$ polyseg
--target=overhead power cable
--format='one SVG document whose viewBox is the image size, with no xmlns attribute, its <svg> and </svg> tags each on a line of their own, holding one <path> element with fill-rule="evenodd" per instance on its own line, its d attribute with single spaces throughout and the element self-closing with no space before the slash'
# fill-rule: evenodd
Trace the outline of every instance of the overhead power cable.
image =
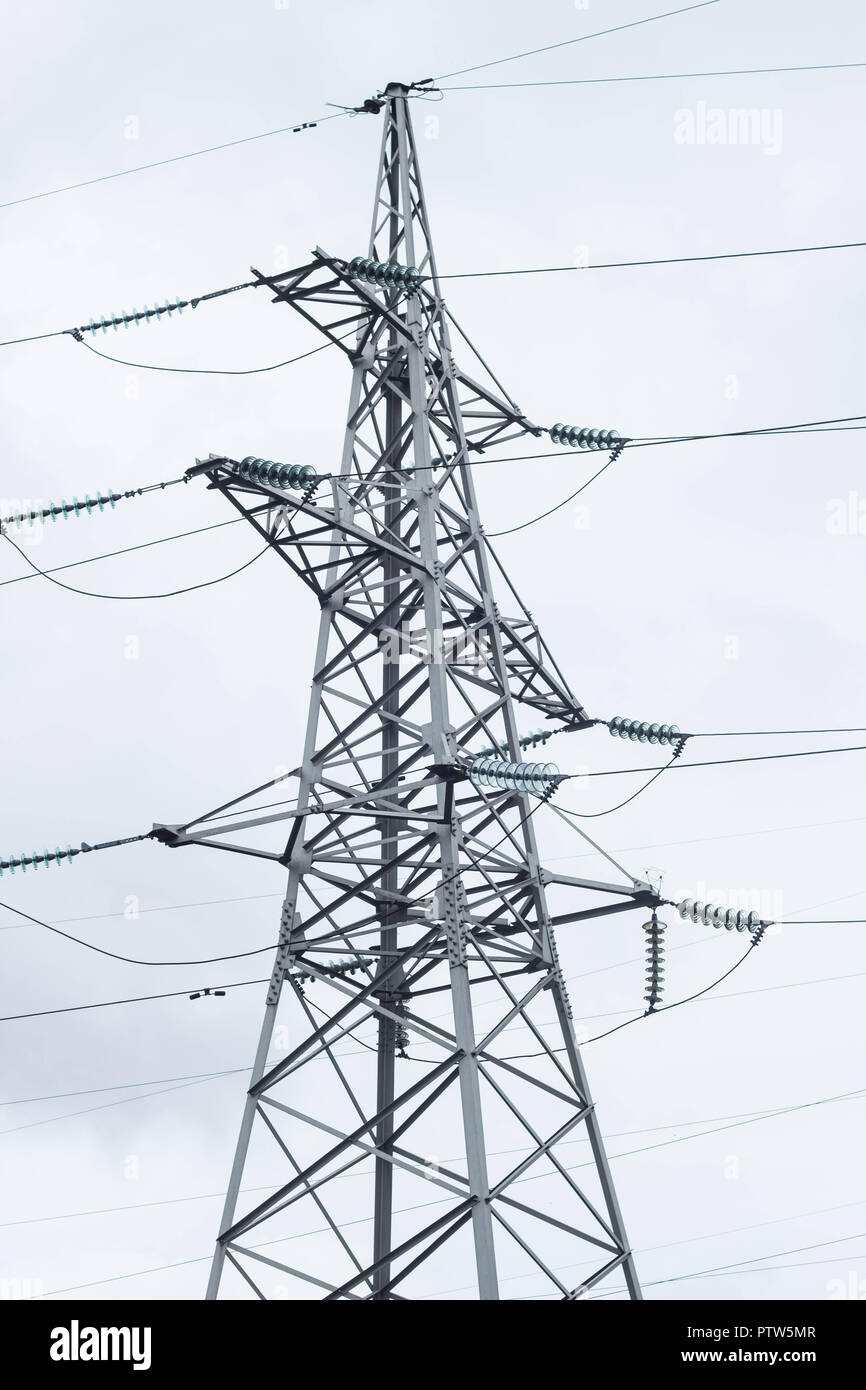
<svg viewBox="0 0 866 1390">
<path fill-rule="evenodd" d="M 866 414 L 833 420 L 812 422 L 805 425 L 790 425 L 771 427 L 758 427 L 749 430 L 675 436 L 639 437 L 630 438 L 627 443 L 629 451 L 640 448 L 681 443 L 691 443 L 717 439 L 759 437 L 786 437 L 790 435 L 829 432 L 824 427 L 830 426 L 835 433 L 840 425 L 853 430 L 866 429 L 866 424 L 845 424 L 849 421 L 866 421 Z M 482 467 L 494 464 L 515 462 L 520 463 L 542 459 L 565 459 L 570 458 L 559 449 L 518 455 L 464 459 L 461 466 Z M 445 460 L 448 464 L 454 460 Z"/>
<path fill-rule="evenodd" d="M 76 1006 L 69 1006 L 0 1017 L 0 1023 L 96 1009 L 172 998 L 189 997 L 192 990 L 182 990 Z M 808 988 L 827 983 L 834 983 L 860 978 L 866 975 L 866 970 L 829 977 L 816 977 L 709 997 L 706 1002 L 715 1002 L 796 988 Z M 256 980 L 231 982 L 225 985 L 209 986 L 210 989 L 228 990 L 245 986 L 268 983 L 270 976 Z M 573 1021 L 581 1022 L 591 1018 L 610 1017 L 627 1011 L 613 1010 L 606 1013 L 583 1016 Z M 636 1022 L 645 1015 L 640 1015 L 631 1020 Z M 343 1056 L 359 1055 L 344 1052 Z"/>
<path fill-rule="evenodd" d="M 288 366 L 331 348 L 334 344 L 329 341 L 301 354 L 285 360 L 265 366 L 248 369 L 208 369 L 172 366 L 128 361 L 102 352 L 94 347 L 80 336 L 77 340 L 89 351 L 106 360 L 135 369 L 187 374 L 225 375 L 242 376 L 265 373 Z"/>
<path fill-rule="evenodd" d="M 522 82 L 479 84 L 457 84 L 441 88 L 442 92 L 499 90 L 553 87 L 570 87 L 580 85 L 598 85 L 622 83 L 665 81 L 730 76 L 779 74 L 864 68 L 866 62 L 849 62 L 746 69 L 632 75 Z"/>
<path fill-rule="evenodd" d="M 655 770 L 647 781 L 634 793 L 616 805 L 605 810 L 591 813 L 585 812 L 571 811 L 566 813 L 584 819 L 602 817 L 622 809 L 643 794 L 659 778 L 670 768 L 677 755 L 673 755 L 669 762 Z M 562 814 L 566 814 L 563 807 L 557 806 L 553 807 Z"/>
<path fill-rule="evenodd" d="M 572 501 L 587 488 L 613 464 L 617 461 L 622 452 L 622 446 L 614 449 L 603 465 L 575 491 L 556 505 L 530 520 L 508 529 L 489 533 L 490 539 L 512 534 L 524 530 L 551 515 Z"/>
<path fill-rule="evenodd" d="M 775 729 L 767 730 L 727 731 L 690 733 L 688 738 L 749 737 L 757 737 L 827 735 L 847 733 L 866 733 L 866 726 L 855 726 L 851 727 L 836 727 L 812 729 Z"/>
<path fill-rule="evenodd" d="M 581 1048 L 601 1040 L 638 1022 L 691 1002 L 710 992 L 725 980 L 741 966 L 763 938 L 763 931 L 756 934 L 745 951 L 725 973 L 692 995 L 665 1005 L 649 1009 L 624 1021 L 605 1031 L 579 1043 Z M 509 1061 L 548 1056 L 547 1051 L 542 1051 L 509 1055 L 501 1060 Z M 549 1049 L 553 1052 L 566 1052 L 565 1047 Z"/>
<path fill-rule="evenodd" d="M 79 595 L 120 602 L 159 599 L 177 596 L 215 585 L 226 581 L 247 569 L 266 553 L 271 548 L 270 542 L 244 563 L 227 573 L 212 579 L 169 591 L 154 593 L 121 595 L 82 590 L 57 580 L 50 571 L 40 569 L 4 531 L 4 538 L 18 553 L 25 562 L 35 573 L 58 587 Z"/>
<path fill-rule="evenodd" d="M 172 1085 L 191 1081 L 217 1079 L 225 1076 L 248 1072 L 252 1069 L 248 1066 L 237 1067 L 206 1073 L 198 1073 L 172 1077 L 151 1079 L 129 1083 L 122 1083 L 110 1086 L 95 1087 L 61 1093 L 54 1093 L 42 1096 L 18 1098 L 0 1101 L 0 1110 L 16 1105 L 42 1103 L 57 1100 L 105 1094 L 112 1091 L 143 1088 L 154 1086 Z"/>
<path fill-rule="evenodd" d="M 561 273 L 582 273 L 593 270 L 720 261 L 858 248 L 866 247 L 866 241 L 848 242 L 762 250 L 622 261 L 580 266 L 573 265 L 464 272 L 440 273 L 438 280 L 467 279 Z M 238 371 L 219 369 L 186 369 L 131 362 L 102 353 L 88 344 L 82 335 L 86 332 L 104 331 L 134 322 L 147 322 L 168 313 L 167 305 L 97 321 L 75 328 L 67 328 L 0 341 L 0 347 L 16 345 L 69 335 L 99 355 L 123 365 L 143 369 L 226 375 L 244 375 L 273 370 L 309 356 L 312 352 L 265 367 Z M 261 281 L 249 281 L 189 300 L 178 301 L 181 307 L 196 307 L 201 303 L 249 288 L 259 287 Z M 725 435 L 694 436 L 695 438 L 729 437 Z M 420 276 L 419 280 L 430 280 L 430 276 Z M 323 351 L 327 344 L 311 351 Z M 173 312 L 177 304 L 171 306 Z"/>
<path fill-rule="evenodd" d="M 46 190 L 0 203 L 0 209 L 16 206 L 103 183 L 153 169 L 166 166 L 212 153 L 288 133 L 298 133 L 317 128 L 329 121 L 343 117 L 350 117 L 363 112 L 377 113 L 381 108 L 381 101 L 370 100 L 359 106 L 341 108 L 323 116 L 219 143 L 137 166 Z M 543 48 L 455 71 L 444 76 L 455 76 L 512 61 L 535 54 L 648 23 L 716 3 L 718 0 L 702 0 L 702 3 L 646 18 Z"/>
<path fill-rule="evenodd" d="M 866 241 L 853 241 L 844 243 L 826 244 L 725 253 L 634 260 L 578 266 L 572 265 L 464 272 L 443 273 L 438 275 L 439 280 L 491 278 L 510 276 L 562 273 L 578 274 L 590 270 L 668 265 L 754 258 L 866 247 Z"/>
<path fill-rule="evenodd" d="M 118 954 L 76 937 L 5 902 L 0 901 L 0 908 L 13 913 L 40 927 L 82 947 L 114 960 L 139 966 L 152 966 L 161 967 L 206 965 L 244 958 L 275 950 L 278 943 L 269 943 L 265 946 L 237 953 L 202 959 L 157 961 L 132 958 Z"/>
<path fill-rule="evenodd" d="M 577 36 L 577 37 L 470 66 L 434 77 L 432 81 L 437 83 L 448 78 L 508 63 L 532 56 L 556 50 L 595 38 L 630 29 L 646 24 L 717 4 L 717 0 L 701 0 L 701 2 L 615 26 L 603 30 Z"/>
<path fill-rule="evenodd" d="M 27 1225 L 44 1224 L 65 1220 L 80 1219 L 95 1216 L 147 1209 L 206 1200 L 224 1199 L 224 1193 L 216 1192 L 161 1199 L 149 1202 L 124 1204 L 111 1208 L 58 1213 L 46 1216 L 12 1220 L 0 1223 L 0 1227 L 5 1228 Z M 795 1214 L 791 1216 L 764 1221 L 726 1230 L 722 1232 L 707 1233 L 645 1248 L 635 1253 L 649 1253 L 677 1245 L 686 1244 L 748 1230 L 758 1229 L 768 1225 L 784 1224 L 821 1214 L 848 1209 L 866 1204 L 866 1198 L 824 1208 Z M 823 1098 L 801 1106 L 785 1107 L 758 1113 L 748 1118 L 758 1120 L 774 1118 L 801 1109 L 847 1099 L 862 1098 L 862 1092 L 849 1095 Z M 683 1125 L 716 1123 L 708 1120 L 696 1120 L 615 1133 L 609 1132 L 606 1136 L 607 1140 L 628 1135 L 655 1132 L 659 1129 L 679 1128 Z M 490 1156 L 508 1156 L 512 1154 L 525 1154 L 529 1151 L 524 1147 L 490 1152 Z M 718 1128 L 705 1130 L 695 1136 L 682 1136 L 686 1140 L 690 1137 L 701 1137 L 722 1131 L 730 1126 L 722 1124 Z M 241 1192 L 272 1191 L 275 1184 L 268 1184 L 258 1187 L 241 1189 Z M 563 1148 L 576 1144 L 590 1142 L 584 1137 L 579 1139 L 563 1141 L 558 1147 Z M 300 1239 L 304 1234 L 313 1235 L 320 1231 L 294 1234 L 290 1239 Z M 202 1077 L 180 1078 L 191 1080 L 212 1079 L 211 1076 Z M 368 1176 L 357 1171 L 345 1177 Z M 460 1156 L 444 1160 L 449 1163 L 460 1161 Z M 233 1074 L 233 1071 L 213 1074 L 219 1076 Z M 735 1116 L 724 1119 L 739 1119 L 743 1117 Z M 677 1139 L 665 1142 L 681 1142 Z M 249 1067 L 240 1070 L 249 1071 Z M 179 1086 L 173 1089 L 184 1089 Z"/>
<path fill-rule="evenodd" d="M 818 756 L 859 751 L 866 751 L 866 745 L 857 745 L 840 748 L 813 750 L 798 750 L 785 753 L 756 755 L 744 757 L 719 759 L 696 762 L 677 762 L 649 768 L 633 768 L 598 771 L 589 771 L 576 774 L 565 774 L 560 776 L 562 781 L 614 775 L 638 775 L 643 773 L 691 769 L 788 759 Z"/>
<path fill-rule="evenodd" d="M 848 819 L 779 826 L 671 842 L 656 842 L 646 845 L 621 847 L 613 852 L 632 853 L 646 850 L 696 844 L 714 843 L 720 840 L 811 829 L 863 823 L 864 818 L 846 818 Z M 266 893 L 219 899 L 202 900 L 139 908 L 140 915 L 185 910 L 204 907 L 280 899 L 285 895 L 281 893 Z M 57 921 L 65 925 L 85 921 L 111 920 L 126 917 L 123 912 L 88 914 Z M 809 919 L 789 918 L 782 925 L 823 925 L 855 923 L 862 919 Z M 589 851 L 584 855 L 565 855 L 548 858 L 547 863 L 593 856 L 594 851 Z M 627 960 L 602 967 L 602 971 L 640 962 L 641 957 L 631 957 Z M 835 902 L 863 895 L 865 889 L 831 900 Z M 720 938 L 712 937 L 703 942 L 689 942 L 688 948 Z M 581 972 L 580 978 L 600 971 Z M 0 930 L 18 930 L 13 925 Z M 802 910 L 814 910 L 818 904 Z"/>
<path fill-rule="evenodd" d="M 792 433 L 805 433 L 818 432 L 819 428 L 827 426 L 850 425 L 856 422 L 866 421 L 866 415 L 856 415 L 849 417 L 840 417 L 799 423 L 795 425 L 782 425 L 774 427 L 760 427 L 745 430 L 674 436 L 640 437 L 630 441 L 629 448 L 650 447 L 674 443 L 690 443 L 716 439 L 764 436 L 782 436 Z M 863 428 L 863 424 L 859 423 L 854 427 Z"/>
<path fill-rule="evenodd" d="M 103 1280 L 96 1280 L 84 1285 L 75 1286 L 71 1288 L 54 1290 L 39 1296 L 43 1297 L 54 1296 L 131 1278 L 140 1277 L 196 1263 L 200 1263 L 210 1259 L 210 1254 L 205 1256 L 174 1262 L 168 1265 L 111 1276 Z M 862 1201 L 856 1201 L 827 1208 L 797 1214 L 792 1217 L 757 1223 L 744 1227 L 734 1229 L 736 1234 L 743 1230 L 755 1229 L 763 1226 L 784 1223 L 795 1220 L 805 1219 L 811 1216 L 862 1205 Z M 110 1211 L 125 1210 L 134 1210 L 140 1206 L 155 1206 L 172 1204 L 176 1201 L 187 1201 L 204 1200 L 210 1197 L 215 1198 L 223 1194 L 201 1194 L 189 1198 L 169 1199 L 159 1202 L 143 1204 L 130 1204 L 126 1207 L 109 1209 Z M 637 1253 L 647 1253 L 696 1240 L 711 1239 L 719 1235 L 731 1234 L 730 1230 L 718 1232 L 666 1243 L 648 1248 Z M 320 1234 L 331 1228 L 321 1228 L 320 1230 L 300 1232 L 288 1237 L 282 1237 L 276 1241 L 264 1242 L 265 1245 L 278 1243 L 282 1240 L 300 1239 L 309 1236 Z M 84 1212 L 78 1213 L 61 1214 L 61 1216 L 44 1218 L 48 1221 L 60 1219 L 69 1219 L 79 1216 L 106 1214 L 102 1212 Z M 358 1218 L 350 1222 L 339 1223 L 339 1229 L 344 1229 L 349 1226 L 362 1224 L 371 1218 Z M 822 1105 L 845 1097 L 828 1097 L 807 1104 L 811 1105 Z M 404 1210 L 416 1210 L 424 1206 L 441 1204 L 438 1202 L 416 1204 Z M 273 1185 L 268 1185 L 267 1188 L 256 1188 L 242 1189 L 245 1191 L 272 1190 Z M 530 1181 L 535 1180 L 532 1176 L 528 1178 L 517 1178 L 517 1182 Z M 774 1114 L 788 1112 L 771 1112 L 761 1118 L 772 1118 Z M 755 1258 L 778 1258 L 774 1255 Z M 447 1290 L 446 1292 L 456 1292 L 460 1290 Z M 714 1133 L 712 1129 L 703 1133 Z M 448 1198 L 442 1198 L 442 1202 L 448 1201 Z M 680 1142 L 675 1140 L 666 1142 Z M 834 1243 L 828 1240 L 827 1244 Z M 684 1136 L 685 1140 L 690 1136 Z M 343 1176 L 352 1176 L 348 1174 Z"/>
<path fill-rule="evenodd" d="M 127 169 L 89 179 L 0 203 L 0 209 L 15 206 L 102 183 L 152 169 L 172 164 L 222 150 L 283 134 L 296 133 L 315 128 L 327 122 L 349 114 L 349 112 L 340 111 L 309 121 L 302 122 L 213 145 Z"/>
<path fill-rule="evenodd" d="M 649 1281 L 652 1286 L 657 1286 L 699 1278 L 705 1278 L 726 1272 L 734 1274 L 747 1271 L 743 1266 L 753 1265 L 768 1259 L 779 1258 L 786 1255 L 800 1253 L 843 1243 L 866 1236 L 866 1231 L 847 1236 L 759 1256 L 749 1258 L 704 1270 Z M 761 1273 L 760 1269 L 751 1272 Z"/>
<path fill-rule="evenodd" d="M 147 1001 L 184 997 L 190 997 L 191 989 L 184 989 L 164 993 L 98 1002 L 76 1006 L 68 1006 L 13 1015 L 0 1018 L 0 1022 L 15 1021 L 32 1018 L 87 1011 Z M 226 990 L 268 983 L 270 976 L 254 980 L 237 981 L 215 986 L 209 986 L 211 990 L 215 989 Z"/>
<path fill-rule="evenodd" d="M 0 587 L 29 581 L 39 577 L 47 577 L 57 572 L 110 558 L 114 558 L 143 549 L 204 533 L 227 526 L 237 525 L 244 521 L 244 517 L 236 517 L 225 521 L 126 547 L 113 552 L 109 552 L 53 567 L 44 571 L 33 572 L 0 581 Z"/>
</svg>

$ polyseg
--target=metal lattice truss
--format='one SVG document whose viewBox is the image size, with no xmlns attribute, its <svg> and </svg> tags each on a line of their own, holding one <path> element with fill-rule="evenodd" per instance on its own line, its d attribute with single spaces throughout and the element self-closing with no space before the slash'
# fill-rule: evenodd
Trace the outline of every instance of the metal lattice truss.
<svg viewBox="0 0 866 1390">
<path fill-rule="evenodd" d="M 539 866 L 534 820 L 540 802 L 523 792 L 479 790 L 465 775 L 468 758 L 490 743 L 519 763 L 517 707 L 574 729 L 591 723 L 509 585 L 514 617 L 501 614 L 493 599 L 490 551 L 479 522 L 470 452 L 534 428 L 508 398 L 473 382 L 454 365 L 436 273 L 404 86 L 389 87 L 369 257 L 414 266 L 426 277 L 420 290 L 375 289 L 348 277 L 345 263 L 318 252 L 309 266 L 260 282 L 344 348 L 354 367 L 342 465 L 311 497 L 244 480 L 233 460 L 214 456 L 196 466 L 317 596 L 321 619 L 296 805 L 262 814 L 243 806 L 260 788 L 185 825 L 158 828 L 167 843 L 207 845 L 280 862 L 289 873 L 277 951 L 208 1293 L 238 1296 L 381 1300 L 429 1296 L 456 1282 L 484 1300 L 500 1297 L 499 1280 L 539 1275 L 544 1295 L 571 1299 L 614 1275 L 638 1298 L 639 1288 L 576 1040 L 552 928 L 653 902 L 652 890 L 620 867 L 614 883 L 553 875 Z M 564 900 L 552 918 L 547 890 Z"/>
</svg>

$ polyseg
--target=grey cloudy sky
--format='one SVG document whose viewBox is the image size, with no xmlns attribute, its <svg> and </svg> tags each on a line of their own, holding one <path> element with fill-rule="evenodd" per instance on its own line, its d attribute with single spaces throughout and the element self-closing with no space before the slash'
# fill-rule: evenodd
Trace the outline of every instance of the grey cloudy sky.
<svg viewBox="0 0 866 1390">
<path fill-rule="evenodd" d="M 695 731 L 863 726 L 865 502 L 862 435 L 854 432 L 632 450 L 572 505 L 497 546 L 589 713 L 673 721 Z M 854 70 L 518 90 L 458 91 L 413 111 L 441 272 L 693 255 L 863 239 L 862 73 Z M 162 602 L 115 602 L 69 594 L 37 577 L 2 587 L 4 726 L 0 854 L 131 834 L 199 812 L 297 762 L 318 618 L 309 594 L 268 557 L 228 583 Z M 412 81 L 661 11 L 648 0 L 439 3 L 37 3 L 5 6 L 3 202 L 328 113 L 325 102 L 357 103 L 393 78 Z M 86 1286 L 83 1297 L 199 1298 L 239 1121 L 244 1076 L 16 1103 L 249 1066 L 263 1001 L 256 986 L 193 1004 L 185 998 L 3 1024 L 0 1277 L 6 1292 Z M 531 419 L 617 428 L 628 436 L 722 431 L 862 413 L 862 250 L 794 257 L 452 282 L 447 303 Z M 365 253 L 380 122 L 363 115 L 2 209 L 2 338 L 46 332 L 177 295 L 189 297 L 304 258 L 316 244 L 341 257 Z M 68 337 L 3 349 L 3 506 L 170 479 L 208 451 L 335 465 L 350 382 L 344 362 L 327 352 L 279 372 L 243 377 L 169 375 L 102 362 Z M 818 1101 L 862 1086 L 864 927 L 786 925 L 714 996 L 588 1047 L 587 1064 L 611 1154 L 690 1134 L 696 1122 Z M 858 754 L 673 773 L 592 831 L 637 871 L 661 871 L 670 896 L 756 893 L 765 916 L 864 916 L 862 759 Z M 613 1161 L 621 1202 L 646 1283 L 866 1232 L 862 1100 L 839 1101 Z M 282 874 L 254 861 L 145 843 L 2 883 L 2 901 L 133 957 L 193 959 L 263 946 L 275 938 Z M 452 82 L 542 80 L 866 61 L 862 5 L 720 0 L 720 4 Z M 226 967 L 145 969 L 103 959 L 2 913 L 2 1015 L 260 977 L 268 956 Z M 298 317 L 249 294 L 101 339 L 95 345 L 137 363 L 238 370 L 266 365 L 318 346 Z M 20 543 L 39 566 L 55 565 L 227 519 L 221 501 L 194 484 L 51 527 Z M 644 984 L 638 916 L 563 929 L 559 949 L 577 1017 L 593 1032 L 639 1008 Z M 234 527 L 67 572 L 68 582 L 114 595 L 169 590 L 227 573 L 255 553 L 253 537 Z M 866 1285 L 866 1233 L 857 1240 L 766 1262 L 790 1267 L 648 1287 L 649 1297 L 824 1299 Z M 567 450 L 557 458 L 476 470 L 486 529 L 506 530 L 554 505 L 590 473 L 588 463 Z M 669 997 L 696 991 L 732 964 L 743 943 L 670 917 Z M 564 771 L 655 761 L 596 732 L 547 746 Z M 719 739 L 689 745 L 690 759 L 831 744 L 823 739 Z M 571 785 L 568 805 L 596 811 L 622 799 L 628 778 Z M 584 848 L 552 815 L 539 825 L 543 851 L 562 865 Z M 707 143 L 710 128 L 731 137 L 736 107 L 763 112 L 755 141 Z M 0 581 L 28 575 L 26 565 L 6 546 Z M 429 1297 L 465 1283 L 458 1268 Z"/>
</svg>

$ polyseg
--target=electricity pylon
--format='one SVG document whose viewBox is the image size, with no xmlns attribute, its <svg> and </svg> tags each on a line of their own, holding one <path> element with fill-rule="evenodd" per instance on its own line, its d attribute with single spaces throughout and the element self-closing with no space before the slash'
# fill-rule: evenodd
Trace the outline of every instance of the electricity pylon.
<svg viewBox="0 0 866 1390">
<path fill-rule="evenodd" d="M 286 484 L 291 470 L 259 460 L 234 461 L 213 455 L 196 466 L 317 595 L 321 616 L 296 806 L 242 809 L 251 792 L 185 825 L 156 828 L 170 845 L 198 843 L 258 856 L 289 868 L 279 940 L 207 1295 L 387 1300 L 436 1295 L 455 1281 L 483 1300 L 498 1299 L 500 1278 L 541 1275 L 546 1293 L 572 1300 L 614 1274 L 639 1299 L 639 1286 L 575 1034 L 552 929 L 654 901 L 651 888 L 607 857 L 623 881 L 611 883 L 554 874 L 540 868 L 533 817 L 540 803 L 507 774 L 502 788 L 483 789 L 466 772 L 484 744 L 513 765 L 522 762 L 516 708 L 571 730 L 591 725 L 485 539 L 476 503 L 472 460 L 485 446 L 538 431 L 502 389 L 477 383 L 454 364 L 408 109 L 409 86 L 393 83 L 383 95 L 384 129 L 367 263 L 346 263 L 318 250 L 303 268 L 257 281 L 341 346 L 354 367 L 341 467 L 329 480 L 291 472 L 294 488 L 313 478 L 300 500 Z M 506 581 L 509 616 L 493 602 L 491 563 Z M 567 910 L 551 917 L 547 888 L 567 896 Z"/>
</svg>

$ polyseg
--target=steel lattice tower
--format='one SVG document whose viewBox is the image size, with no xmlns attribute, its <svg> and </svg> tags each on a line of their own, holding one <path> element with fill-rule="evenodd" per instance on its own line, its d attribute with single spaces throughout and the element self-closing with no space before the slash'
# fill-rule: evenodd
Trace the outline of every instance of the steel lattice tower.
<svg viewBox="0 0 866 1390">
<path fill-rule="evenodd" d="M 155 828 L 169 845 L 202 844 L 260 857 L 289 868 L 278 946 L 207 1294 L 239 1296 L 385 1300 L 436 1294 L 443 1271 L 485 1300 L 499 1298 L 499 1278 L 517 1269 L 543 1274 L 547 1292 L 570 1300 L 614 1274 L 636 1299 L 641 1294 L 574 1031 L 552 929 L 653 901 L 652 889 L 607 857 L 623 881 L 608 883 L 554 874 L 540 867 L 535 837 L 536 798 L 522 791 L 481 789 L 465 776 L 468 760 L 490 744 L 514 764 L 521 761 L 516 708 L 574 730 L 591 724 L 503 572 L 509 617 L 494 603 L 490 567 L 498 564 L 479 523 L 471 459 L 480 448 L 537 430 L 499 386 L 488 390 L 454 364 L 408 109 L 408 86 L 387 87 L 369 259 L 418 269 L 423 280 L 379 289 L 319 249 L 305 267 L 257 282 L 340 345 L 354 368 L 340 473 L 304 495 L 246 476 L 234 461 L 214 455 L 196 466 L 317 595 L 321 617 L 296 807 L 261 815 L 242 811 L 249 793 L 185 825 Z M 547 888 L 564 897 L 566 910 L 551 917 Z M 275 1058 L 277 1027 L 289 1041 Z"/>
</svg>

